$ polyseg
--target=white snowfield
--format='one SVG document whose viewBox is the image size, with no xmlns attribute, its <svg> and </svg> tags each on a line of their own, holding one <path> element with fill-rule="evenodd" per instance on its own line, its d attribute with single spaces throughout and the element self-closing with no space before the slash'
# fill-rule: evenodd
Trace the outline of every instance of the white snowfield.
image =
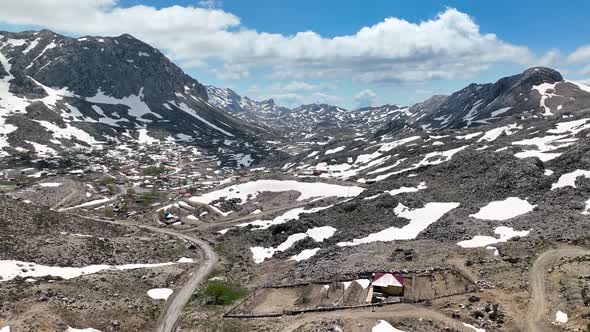
<svg viewBox="0 0 590 332">
<path fill-rule="evenodd" d="M 325 151 L 325 155 L 328 155 L 337 153 L 342 151 L 347 147 L 345 146 L 341 146 L 333 149 L 329 149 Z"/>
<path fill-rule="evenodd" d="M 90 328 L 79 329 L 71 327 L 68 327 L 66 331 L 64 332 L 101 332 L 101 331 L 96 329 Z"/>
<path fill-rule="evenodd" d="M 585 208 L 583 212 L 581 213 L 584 215 L 590 215 L 590 200 L 589 198 L 586 202 Z"/>
<path fill-rule="evenodd" d="M 380 181 L 386 179 L 391 176 L 404 173 L 410 171 L 414 170 L 422 166 L 435 165 L 450 161 L 455 154 L 469 147 L 469 144 L 461 147 L 449 150 L 443 151 L 436 151 L 425 154 L 420 162 L 416 163 L 409 167 L 389 173 L 381 175 L 368 181 Z M 369 180 L 363 178 L 358 180 L 359 183 L 364 183 Z"/>
<path fill-rule="evenodd" d="M 557 96 L 553 93 L 548 93 L 547 90 L 555 90 L 555 87 L 558 82 L 554 83 L 544 83 L 532 87 L 532 90 L 537 90 L 537 91 L 541 96 L 540 103 L 540 107 L 544 108 L 545 112 L 541 114 L 544 116 L 549 116 L 553 115 L 550 108 L 546 105 L 546 100 L 552 98 L 550 97 Z"/>
<path fill-rule="evenodd" d="M 468 328 L 472 329 L 476 332 L 485 332 L 485 329 L 475 327 L 475 326 L 465 323 L 463 323 L 464 326 Z"/>
<path fill-rule="evenodd" d="M 76 267 L 64 267 L 40 265 L 35 263 L 12 260 L 0 260 L 0 282 L 12 280 L 17 277 L 21 277 L 25 278 L 30 277 L 38 277 L 49 276 L 60 277 L 64 279 L 71 279 L 85 275 L 97 273 L 106 270 L 127 270 L 143 268 L 152 268 L 177 264 L 173 262 L 149 264 L 129 264 L 112 266 L 110 265 L 92 265 L 78 268 Z"/>
<path fill-rule="evenodd" d="M 494 201 L 481 208 L 480 211 L 469 216 L 479 219 L 486 220 L 494 220 L 501 221 L 510 219 L 527 213 L 533 210 L 537 205 L 532 205 L 526 200 L 521 199 L 517 197 L 509 197 L 502 201 Z"/>
<path fill-rule="evenodd" d="M 568 321 L 568 317 L 567 313 L 565 313 L 561 311 L 557 311 L 556 314 L 555 318 L 555 322 L 559 324 L 566 324 Z"/>
<path fill-rule="evenodd" d="M 316 254 L 320 249 L 321 248 L 315 248 L 313 249 L 306 249 L 302 251 L 298 254 L 294 256 L 293 256 L 289 259 L 293 260 L 297 261 L 297 262 L 309 259 L 310 258 Z"/>
<path fill-rule="evenodd" d="M 385 191 L 382 193 L 387 193 L 392 196 L 394 196 L 403 193 L 408 193 L 417 192 L 420 190 L 427 189 L 426 182 L 422 182 L 415 187 L 407 187 L 403 186 L 397 189 L 389 190 L 390 191 Z M 364 200 L 371 200 L 376 198 L 382 194 L 380 193 L 377 194 L 369 197 L 365 197 Z"/>
<path fill-rule="evenodd" d="M 425 204 L 425 207 L 412 210 L 400 203 L 395 209 L 395 212 L 398 217 L 410 219 L 410 223 L 400 228 L 392 227 L 385 229 L 379 232 L 370 234 L 363 238 L 357 239 L 347 242 L 341 242 L 336 245 L 341 246 L 355 246 L 361 244 L 376 242 L 388 242 L 398 240 L 409 240 L 414 239 L 431 224 L 435 222 L 448 212 L 458 207 L 460 203 L 448 202 L 444 203 L 433 202 Z"/>
<path fill-rule="evenodd" d="M 297 200 L 300 201 L 312 198 L 339 197 L 353 197 L 357 196 L 364 191 L 364 188 L 353 186 L 343 186 L 318 182 L 312 183 L 287 180 L 283 181 L 279 180 L 258 180 L 228 187 L 198 196 L 194 196 L 189 199 L 192 202 L 207 204 L 222 197 L 226 197 L 227 199 L 240 198 L 244 203 L 250 194 L 252 199 L 262 192 L 275 192 L 296 191 L 301 192 Z"/>
<path fill-rule="evenodd" d="M 506 126 L 498 127 L 485 132 L 485 134 L 477 141 L 479 142 L 486 141 L 491 142 L 495 140 L 503 134 L 506 134 L 507 136 L 511 135 L 516 131 L 523 128 L 522 126 L 518 126 L 515 122 L 515 124 L 511 124 Z"/>
<path fill-rule="evenodd" d="M 536 149 L 526 149 L 522 152 L 516 153 L 514 157 L 520 158 L 537 157 L 543 161 L 548 161 L 558 157 L 563 153 L 551 152 L 561 148 L 570 146 L 576 142 L 577 138 L 568 138 L 569 135 L 549 135 L 542 137 L 536 137 L 519 141 L 512 142 L 512 145 L 527 146 L 532 146 Z"/>
<path fill-rule="evenodd" d="M 486 236 L 474 236 L 472 239 L 459 242 L 458 245 L 464 248 L 472 248 L 485 247 L 490 245 L 508 241 L 510 239 L 516 237 L 523 237 L 529 235 L 530 231 L 526 230 L 522 231 L 516 231 L 511 227 L 501 226 L 495 228 L 494 233 L 498 235 L 498 237 Z"/>
<path fill-rule="evenodd" d="M 11 332 L 11 330 L 10 326 L 6 326 L 2 328 L 0 328 L 0 332 Z"/>
<path fill-rule="evenodd" d="M 310 237 L 317 242 L 321 242 L 326 239 L 332 236 L 336 232 L 335 228 L 328 226 L 321 226 L 323 227 L 309 228 L 306 233 L 298 233 L 290 235 L 285 241 L 275 248 L 276 247 L 251 247 L 250 249 L 253 255 L 253 259 L 255 263 L 262 263 L 265 259 L 273 257 L 276 252 L 280 252 L 285 251 L 291 247 L 295 243 L 308 237 Z M 307 252 L 304 256 L 309 254 Z"/>
<path fill-rule="evenodd" d="M 371 281 L 368 279 L 358 279 L 354 281 L 354 282 L 358 284 L 364 289 L 365 289 L 370 285 Z"/>
<path fill-rule="evenodd" d="M 181 258 L 176 262 L 179 263 L 195 263 L 195 260 L 192 258 L 183 257 Z"/>
<path fill-rule="evenodd" d="M 39 183 L 39 186 L 44 187 L 58 187 L 62 185 L 62 183 Z"/>
<path fill-rule="evenodd" d="M 95 200 L 83 203 L 79 205 L 72 207 L 58 209 L 59 212 L 61 212 L 79 208 L 91 207 L 109 202 L 113 198 L 106 197 L 104 198 Z"/>
<path fill-rule="evenodd" d="M 305 207 L 297 208 L 288 211 L 283 214 L 278 216 L 271 220 L 256 220 L 252 222 L 243 223 L 236 226 L 241 227 L 245 227 L 251 225 L 255 227 L 254 230 L 259 230 L 268 229 L 270 226 L 275 225 L 286 223 L 294 220 L 298 220 L 301 214 L 305 214 L 314 213 L 332 207 L 332 205 L 329 206 L 306 209 Z"/>
<path fill-rule="evenodd" d="M 173 291 L 172 289 L 168 288 L 155 288 L 147 291 L 147 295 L 151 298 L 157 300 L 166 300 L 172 295 Z"/>
<path fill-rule="evenodd" d="M 376 325 L 372 328 L 371 332 L 405 332 L 394 327 L 386 321 L 384 320 L 379 320 Z"/>
<path fill-rule="evenodd" d="M 561 175 L 559 179 L 558 178 L 558 182 L 553 184 L 551 190 L 555 190 L 556 189 L 570 186 L 574 188 L 576 188 L 575 182 L 578 177 L 581 177 L 590 178 L 590 171 L 582 170 L 579 169 L 572 172 Z"/>
</svg>

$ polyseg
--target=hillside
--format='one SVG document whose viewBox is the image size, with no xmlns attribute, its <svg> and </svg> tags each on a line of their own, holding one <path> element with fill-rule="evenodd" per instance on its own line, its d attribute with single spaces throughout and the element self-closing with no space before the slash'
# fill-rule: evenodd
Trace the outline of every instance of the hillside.
<svg viewBox="0 0 590 332">
<path fill-rule="evenodd" d="M 221 112 L 209 104 L 205 87 L 182 71 L 159 51 L 129 35 L 114 37 L 92 37 L 70 38 L 44 30 L 18 33 L 0 32 L 0 118 L 2 130 L 0 138 L 0 153 L 5 156 L 27 150 L 48 156 L 58 155 L 66 149 L 83 149 L 100 148 L 106 142 L 132 142 L 149 143 L 161 141 L 183 142 L 195 145 L 221 160 L 224 165 L 233 165 L 247 154 L 253 162 L 267 153 L 256 137 L 259 130 Z"/>
</svg>

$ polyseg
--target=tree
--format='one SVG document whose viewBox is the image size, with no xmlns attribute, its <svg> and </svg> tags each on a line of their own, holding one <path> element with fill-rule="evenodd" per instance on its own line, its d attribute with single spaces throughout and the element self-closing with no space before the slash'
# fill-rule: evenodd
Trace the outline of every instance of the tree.
<svg viewBox="0 0 590 332">
<path fill-rule="evenodd" d="M 104 212 L 105 216 L 105 217 L 112 218 L 114 217 L 114 213 L 113 212 L 111 209 L 106 208 Z"/>
</svg>

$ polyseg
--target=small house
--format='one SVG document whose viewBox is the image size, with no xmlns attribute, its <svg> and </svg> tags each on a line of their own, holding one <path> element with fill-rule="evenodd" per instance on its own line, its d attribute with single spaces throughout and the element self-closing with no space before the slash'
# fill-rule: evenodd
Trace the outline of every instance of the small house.
<svg viewBox="0 0 590 332">
<path fill-rule="evenodd" d="M 375 273 L 372 278 L 372 284 L 374 293 L 375 292 L 381 293 L 385 295 L 392 296 L 403 296 L 404 292 L 404 279 L 402 275 L 391 273 Z"/>
</svg>

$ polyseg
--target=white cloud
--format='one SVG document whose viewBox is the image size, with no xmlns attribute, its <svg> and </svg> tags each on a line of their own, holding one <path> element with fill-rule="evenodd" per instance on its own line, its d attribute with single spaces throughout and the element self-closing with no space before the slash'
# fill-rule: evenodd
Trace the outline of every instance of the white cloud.
<svg viewBox="0 0 590 332">
<path fill-rule="evenodd" d="M 580 71 L 580 74 L 583 75 L 590 75 L 590 65 L 586 65 L 588 66 L 584 66 Z"/>
<path fill-rule="evenodd" d="M 209 60 L 223 61 L 224 68 L 216 71 L 221 77 L 236 78 L 247 76 L 250 68 L 263 66 L 273 68 L 274 77 L 301 79 L 307 77 L 350 77 L 365 82 L 392 81 L 418 81 L 472 76 L 498 62 L 509 62 L 523 64 L 534 62 L 534 57 L 526 47 L 512 45 L 499 39 L 493 34 L 481 33 L 477 24 L 466 14 L 454 9 L 448 9 L 430 20 L 417 23 L 391 17 L 372 26 L 364 27 L 354 34 L 326 38 L 312 31 L 305 31 L 290 35 L 260 32 L 242 26 L 238 17 L 222 10 L 210 8 L 219 4 L 215 1 L 199 2 L 208 8 L 176 5 L 159 9 L 142 5 L 122 7 L 117 0 L 96 0 L 90 1 L 68 0 L 53 1 L 39 0 L 3 1 L 0 5 L 0 22 L 23 25 L 35 25 L 73 34 L 112 35 L 128 33 L 166 51 L 173 59 L 186 67 L 206 66 Z"/>
<path fill-rule="evenodd" d="M 377 98 L 377 94 L 373 91 L 370 89 L 365 89 L 360 92 L 354 96 L 354 99 L 356 103 L 357 101 L 359 107 L 372 106 Z"/>
<path fill-rule="evenodd" d="M 222 2 L 217 0 L 202 0 L 198 2 L 199 6 L 207 8 L 219 8 L 222 6 Z"/>
<path fill-rule="evenodd" d="M 338 96 L 325 93 L 321 92 L 314 92 L 311 97 L 314 99 L 314 103 L 327 104 L 339 104 L 342 102 L 342 98 Z"/>
<path fill-rule="evenodd" d="M 573 52 L 568 56 L 568 60 L 575 63 L 590 62 L 590 45 L 587 45 L 580 47 Z"/>
<path fill-rule="evenodd" d="M 548 67 L 553 66 L 561 62 L 562 58 L 562 55 L 560 51 L 556 49 L 552 49 L 547 52 L 547 53 L 537 60 L 537 62 L 533 65 L 540 66 L 544 66 Z"/>
<path fill-rule="evenodd" d="M 233 64 L 225 63 L 221 69 L 215 68 L 211 70 L 220 78 L 227 80 L 239 80 L 248 77 L 250 74 L 248 67 L 240 64 Z"/>
</svg>

